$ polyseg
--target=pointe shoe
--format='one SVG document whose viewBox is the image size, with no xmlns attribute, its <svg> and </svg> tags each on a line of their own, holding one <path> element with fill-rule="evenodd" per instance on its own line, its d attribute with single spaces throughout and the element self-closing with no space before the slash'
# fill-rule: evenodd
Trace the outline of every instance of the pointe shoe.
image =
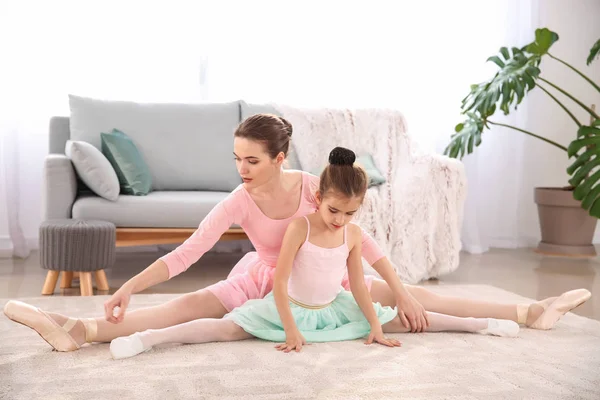
<svg viewBox="0 0 600 400">
<path fill-rule="evenodd" d="M 19 301 L 10 300 L 4 307 L 4 313 L 9 319 L 26 326 L 34 330 L 49 344 L 56 350 L 62 352 L 78 350 L 80 347 L 68 332 L 73 328 L 77 320 L 70 317 L 63 326 L 58 325 L 50 316 L 40 309 Z"/>
<path fill-rule="evenodd" d="M 545 309 L 542 313 L 528 328 L 543 330 L 550 330 L 560 318 L 566 313 L 582 304 L 591 297 L 591 293 L 585 289 L 576 289 L 564 293 L 552 302 L 550 304 L 538 303 Z"/>
</svg>

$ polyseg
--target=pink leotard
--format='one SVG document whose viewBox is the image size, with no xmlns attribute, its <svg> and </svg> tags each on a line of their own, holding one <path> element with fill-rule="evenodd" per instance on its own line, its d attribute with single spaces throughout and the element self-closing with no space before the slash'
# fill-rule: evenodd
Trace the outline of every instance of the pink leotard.
<svg viewBox="0 0 600 400">
<path fill-rule="evenodd" d="M 235 224 L 242 227 L 256 250 L 245 255 L 232 270 L 227 279 L 206 288 L 217 297 L 229 312 L 250 299 L 262 298 L 272 290 L 273 277 L 283 237 L 288 225 L 293 219 L 311 214 L 316 211 L 316 203 L 314 195 L 319 181 L 318 177 L 302 172 L 302 185 L 300 205 L 294 215 L 284 219 L 271 219 L 261 211 L 242 184 L 237 187 L 206 216 L 197 229 L 185 242 L 171 252 L 160 258 L 167 265 L 170 278 L 183 272 L 194 263 L 219 240 L 222 234 Z M 362 255 L 371 265 L 384 256 L 382 250 L 367 233 L 363 231 Z M 374 276 L 366 275 L 365 280 L 369 290 Z M 349 291 L 349 284 L 347 274 L 343 281 L 344 288 Z"/>
<path fill-rule="evenodd" d="M 321 306 L 333 302 L 339 293 L 344 289 L 342 283 L 347 275 L 347 268 L 346 264 L 350 251 L 347 243 L 348 225 L 344 226 L 343 243 L 335 248 L 326 248 L 318 246 L 310 242 L 310 222 L 305 215 L 307 226 L 307 233 L 303 244 L 298 250 L 291 269 L 287 289 L 289 297 L 297 302 L 311 306 Z"/>
</svg>

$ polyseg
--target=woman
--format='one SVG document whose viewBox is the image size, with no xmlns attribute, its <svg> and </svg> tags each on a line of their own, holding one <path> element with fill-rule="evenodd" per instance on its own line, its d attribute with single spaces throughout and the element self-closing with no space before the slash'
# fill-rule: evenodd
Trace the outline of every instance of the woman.
<svg viewBox="0 0 600 400">
<path fill-rule="evenodd" d="M 283 118 L 263 113 L 249 118 L 239 125 L 234 134 L 234 153 L 236 166 L 244 182 L 213 209 L 192 236 L 175 250 L 159 259 L 123 285 L 105 304 L 105 316 L 96 318 L 79 319 L 53 313 L 48 313 L 18 301 L 9 301 L 3 310 L 9 318 L 32 328 L 58 351 L 74 351 L 86 342 L 109 342 L 113 339 L 149 329 L 160 329 L 202 318 L 219 318 L 249 300 L 265 297 L 273 289 L 273 276 L 284 232 L 292 219 L 311 214 L 316 210 L 317 204 L 314 195 L 318 186 L 318 177 L 299 171 L 283 170 L 282 165 L 287 155 L 292 134 L 292 126 Z M 511 320 L 535 329 L 550 329 L 562 315 L 587 300 L 591 295 L 589 291 L 581 289 L 531 304 L 502 304 L 438 295 L 422 287 L 402 284 L 382 251 L 364 231 L 362 237 L 362 255 L 384 280 L 375 279 L 371 276 L 364 276 L 373 301 L 385 306 L 397 306 L 402 324 L 413 332 L 422 332 L 428 325 L 426 311 L 462 317 L 493 318 Z M 131 295 L 171 278 L 187 269 L 217 242 L 220 237 L 232 224 L 238 224 L 244 229 L 256 250 L 245 255 L 232 270 L 227 279 L 195 292 L 186 294 L 162 305 L 126 312 Z M 343 280 L 345 289 L 350 289 L 347 277 Z"/>
</svg>

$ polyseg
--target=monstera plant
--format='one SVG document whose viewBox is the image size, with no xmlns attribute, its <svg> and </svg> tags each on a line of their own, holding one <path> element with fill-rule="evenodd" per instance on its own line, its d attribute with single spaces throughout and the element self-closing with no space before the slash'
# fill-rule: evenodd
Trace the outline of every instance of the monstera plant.
<svg viewBox="0 0 600 400">
<path fill-rule="evenodd" d="M 562 64 L 600 93 L 600 86 L 570 64 L 550 53 L 551 46 L 559 40 L 558 34 L 545 28 L 535 31 L 535 41 L 521 48 L 502 47 L 497 55 L 488 59 L 500 68 L 490 80 L 470 87 L 470 93 L 462 100 L 462 112 L 467 118 L 457 125 L 445 152 L 449 157 L 460 158 L 471 153 L 481 144 L 484 131 L 494 126 L 503 126 L 534 137 L 565 152 L 565 156 L 573 160 L 567 171 L 570 177 L 569 186 L 555 189 L 553 193 L 568 202 L 568 206 L 580 208 L 578 214 L 568 214 L 567 219 L 574 220 L 569 228 L 555 222 L 565 218 L 547 207 L 552 204 L 562 207 L 566 204 L 558 204 L 556 199 L 545 200 L 548 194 L 542 191 L 549 188 L 535 188 L 542 231 L 542 241 L 538 248 L 550 253 L 575 254 L 582 249 L 584 254 L 595 254 L 591 242 L 597 220 L 600 216 L 600 143 L 600 117 L 593 107 L 589 107 L 543 74 L 540 69 L 542 59 L 549 58 Z M 497 111 L 508 115 L 513 107 L 515 111 L 528 93 L 536 88 L 548 95 L 573 121 L 573 138 L 566 146 L 540 135 L 512 125 L 496 122 L 492 119 Z M 580 106 L 591 117 L 585 121 L 579 121 L 565 104 L 565 98 L 571 100 L 569 107 Z M 591 48 L 587 61 L 588 66 L 597 58 L 600 51 L 600 39 Z M 589 239 L 573 238 L 584 229 Z M 554 88 L 555 96 L 549 88 Z"/>
</svg>

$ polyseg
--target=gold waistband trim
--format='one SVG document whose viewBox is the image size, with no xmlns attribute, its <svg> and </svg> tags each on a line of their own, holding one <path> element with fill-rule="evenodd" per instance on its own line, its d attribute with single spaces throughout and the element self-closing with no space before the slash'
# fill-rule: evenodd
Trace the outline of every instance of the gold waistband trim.
<svg viewBox="0 0 600 400">
<path fill-rule="evenodd" d="M 301 307 L 308 309 L 316 310 L 317 309 L 322 309 L 327 307 L 332 304 L 332 302 L 322 305 L 309 305 L 298 301 L 288 296 L 290 302 L 291 302 Z"/>
</svg>

